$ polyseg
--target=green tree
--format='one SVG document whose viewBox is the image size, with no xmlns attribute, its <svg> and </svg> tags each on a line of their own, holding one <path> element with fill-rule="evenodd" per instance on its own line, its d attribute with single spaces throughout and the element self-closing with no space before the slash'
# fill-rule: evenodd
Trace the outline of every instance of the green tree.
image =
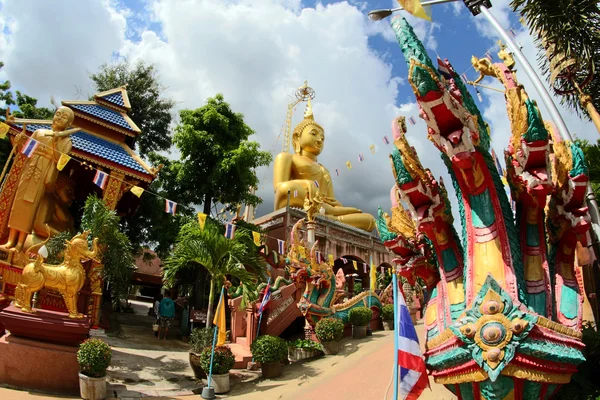
<svg viewBox="0 0 600 400">
<path fill-rule="evenodd" d="M 173 141 L 181 153 L 181 165 L 178 175 L 178 180 L 181 186 L 181 195 L 185 202 L 192 204 L 203 204 L 204 213 L 209 215 L 213 202 L 234 205 L 238 203 L 256 205 L 260 203 L 260 198 L 251 192 L 251 188 L 258 186 L 258 179 L 255 172 L 256 167 L 268 165 L 273 160 L 269 152 L 261 151 L 259 143 L 247 140 L 255 132 L 244 121 L 242 114 L 233 112 L 229 104 L 225 102 L 222 94 L 218 94 L 213 98 L 209 98 L 206 105 L 195 110 L 181 110 L 180 115 L 181 122 L 176 128 Z"/>
<path fill-rule="evenodd" d="M 576 144 L 581 148 L 584 154 L 585 159 L 589 169 L 589 177 L 592 189 L 598 202 L 600 199 L 600 141 L 599 139 L 595 145 L 586 140 L 575 140 Z"/>
<path fill-rule="evenodd" d="M 252 236 L 249 230 L 239 227 L 235 232 L 234 239 L 229 239 L 224 236 L 223 226 L 208 218 L 203 230 L 196 221 L 184 225 L 181 230 L 172 255 L 166 260 L 164 268 L 164 279 L 166 286 L 173 287 L 177 281 L 179 275 L 185 273 L 195 275 L 198 283 L 202 277 L 202 266 L 210 273 L 210 285 L 207 320 L 207 327 L 212 323 L 213 308 L 215 300 L 215 295 L 227 279 L 237 279 L 248 287 L 254 286 L 258 279 L 264 280 L 266 272 L 265 264 L 252 241 Z"/>
<path fill-rule="evenodd" d="M 556 46 L 551 56 L 543 52 L 538 59 L 541 67 L 548 79 L 552 72 L 550 68 L 550 59 L 558 59 L 563 56 L 567 59 L 575 59 L 575 64 L 570 69 L 578 68 L 575 72 L 577 81 L 580 85 L 587 76 L 593 75 L 591 83 L 582 90 L 592 97 L 592 103 L 600 110 L 600 77 L 597 72 L 600 68 L 600 9 L 598 0 L 512 0 L 511 7 L 523 16 L 532 34 L 541 46 L 543 40 Z M 587 111 L 581 106 L 577 93 L 573 92 L 562 97 L 562 101 L 578 112 L 582 112 L 587 116 Z M 572 82 L 558 81 L 555 84 L 560 91 L 572 91 L 574 87 Z"/>
<path fill-rule="evenodd" d="M 146 157 L 152 152 L 167 150 L 171 147 L 171 141 L 170 124 L 172 120 L 171 112 L 175 104 L 173 100 L 164 97 L 165 87 L 161 85 L 154 65 L 149 65 L 141 61 L 133 64 L 126 60 L 117 63 L 101 65 L 99 73 L 89 75 L 96 85 L 97 92 L 105 91 L 125 85 L 131 105 L 128 115 L 140 129 L 141 133 L 137 139 L 138 151 L 142 156 Z"/>
</svg>

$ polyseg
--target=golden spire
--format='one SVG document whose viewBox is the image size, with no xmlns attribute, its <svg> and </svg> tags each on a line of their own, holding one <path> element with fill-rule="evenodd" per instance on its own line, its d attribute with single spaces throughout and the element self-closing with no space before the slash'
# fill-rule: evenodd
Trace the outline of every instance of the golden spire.
<svg viewBox="0 0 600 400">
<path fill-rule="evenodd" d="M 307 119 L 314 120 L 312 107 L 311 103 L 311 99 L 310 98 L 307 100 L 307 104 L 304 116 L 304 119 Z"/>
</svg>

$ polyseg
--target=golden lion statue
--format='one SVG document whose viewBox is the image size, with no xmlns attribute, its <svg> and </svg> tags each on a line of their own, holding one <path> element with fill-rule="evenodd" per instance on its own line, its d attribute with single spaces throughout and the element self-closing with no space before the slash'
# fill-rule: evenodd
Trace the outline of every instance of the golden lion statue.
<svg viewBox="0 0 600 400">
<path fill-rule="evenodd" d="M 65 241 L 64 259 L 61 265 L 47 265 L 43 263 L 44 257 L 37 252 L 47 241 L 31 246 L 26 253 L 37 253 L 35 261 L 28 263 L 23 270 L 21 282 L 17 286 L 15 292 L 15 306 L 28 313 L 33 313 L 31 302 L 33 294 L 45 287 L 56 290 L 62 295 L 69 313 L 69 318 L 78 319 L 84 318 L 83 314 L 78 313 L 77 304 L 78 294 L 86 281 L 86 274 L 81 262 L 84 258 L 94 260 L 98 253 L 98 238 L 94 239 L 91 252 L 88 248 L 88 237 L 91 231 L 86 231 L 74 237 L 69 241 Z"/>
</svg>

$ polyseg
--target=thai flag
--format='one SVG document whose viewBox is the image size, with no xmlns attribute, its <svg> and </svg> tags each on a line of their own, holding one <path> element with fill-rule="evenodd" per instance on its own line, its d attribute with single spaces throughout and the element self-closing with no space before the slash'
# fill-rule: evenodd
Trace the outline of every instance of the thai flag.
<svg viewBox="0 0 600 400">
<path fill-rule="evenodd" d="M 365 273 L 366 275 L 367 271 L 367 264 L 365 263 L 363 263 L 363 273 Z"/>
<path fill-rule="evenodd" d="M 466 85 L 468 82 L 468 78 L 466 74 L 467 73 L 463 73 L 461 76 L 461 77 L 463 80 Z"/>
<path fill-rule="evenodd" d="M 411 116 L 410 118 L 409 116 L 409 122 L 411 125 L 415 125 L 416 123 L 416 122 L 415 118 Z"/>
<path fill-rule="evenodd" d="M 499 174 L 501 177 L 504 176 L 504 172 L 499 159 L 493 149 L 491 150 L 491 154 L 494 160 L 495 165 Z"/>
<path fill-rule="evenodd" d="M 177 203 L 176 203 L 173 201 L 166 199 L 165 204 L 165 212 L 169 213 L 170 214 L 175 215 Z"/>
<path fill-rule="evenodd" d="M 322 259 L 321 254 L 319 251 L 316 251 L 316 259 L 318 264 L 321 264 L 322 263 Z"/>
<path fill-rule="evenodd" d="M 336 176 L 340 176 L 340 170 L 336 168 L 335 170 Z"/>
<path fill-rule="evenodd" d="M 103 190 L 104 190 L 108 180 L 108 174 L 104 172 L 97 170 L 97 171 L 93 180 L 94 183 Z"/>
<path fill-rule="evenodd" d="M 264 295 L 258 311 L 259 313 L 259 315 L 263 313 L 270 300 L 271 296 L 270 287 L 270 283 L 268 283 L 265 289 Z"/>
<path fill-rule="evenodd" d="M 39 146 L 39 142 L 34 139 L 30 138 L 29 138 L 20 152 L 30 158 L 38 147 Z"/>
<path fill-rule="evenodd" d="M 294 190 L 293 194 L 294 198 L 298 197 L 298 190 Z"/>
<path fill-rule="evenodd" d="M 358 159 L 361 163 L 364 159 L 364 157 L 362 153 L 359 153 L 358 158 Z"/>
<path fill-rule="evenodd" d="M 385 145 L 389 145 L 390 143 L 390 141 L 387 135 L 382 138 L 382 139 Z"/>
<path fill-rule="evenodd" d="M 417 334 L 403 296 L 401 290 L 397 290 L 397 300 L 395 309 L 398 340 L 398 377 L 400 398 L 408 400 L 416 400 L 429 384 L 425 363 L 420 348 Z"/>
<path fill-rule="evenodd" d="M 516 34 L 514 30 L 512 29 L 510 29 L 507 31 L 508 33 L 512 38 L 516 38 Z"/>
<path fill-rule="evenodd" d="M 348 263 L 347 259 L 342 257 L 341 259 L 343 263 L 343 264 L 347 264 Z"/>
<path fill-rule="evenodd" d="M 438 57 L 437 59 L 438 65 L 438 71 L 444 78 L 448 79 L 452 79 L 452 75 L 446 64 Z"/>
<path fill-rule="evenodd" d="M 236 227 L 236 225 L 230 223 L 226 223 L 226 228 L 224 236 L 229 239 L 233 239 L 234 238 L 234 234 Z"/>
<path fill-rule="evenodd" d="M 314 183 L 317 189 L 318 187 L 319 189 L 319 184 L 317 180 L 315 180 Z"/>
<path fill-rule="evenodd" d="M 493 59 L 492 55 L 489 52 L 489 51 L 485 53 L 485 58 L 486 58 L 490 61 L 494 60 Z"/>
<path fill-rule="evenodd" d="M 283 255 L 285 252 L 285 242 L 283 240 L 277 239 L 278 243 L 278 252 Z"/>
</svg>

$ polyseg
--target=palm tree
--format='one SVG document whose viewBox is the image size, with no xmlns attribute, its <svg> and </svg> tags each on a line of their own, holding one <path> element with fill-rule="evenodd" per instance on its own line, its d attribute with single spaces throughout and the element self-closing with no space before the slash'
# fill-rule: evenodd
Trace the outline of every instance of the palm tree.
<svg viewBox="0 0 600 400">
<path fill-rule="evenodd" d="M 172 254 L 165 262 L 164 271 L 164 281 L 167 287 L 171 287 L 175 284 L 178 274 L 187 270 L 198 271 L 202 265 L 207 270 L 211 277 L 207 320 L 207 326 L 211 325 L 216 290 L 224 284 L 227 279 L 236 278 L 243 284 L 243 304 L 256 299 L 253 295 L 255 286 L 258 280 L 265 280 L 266 272 L 266 266 L 253 242 L 250 230 L 241 227 L 237 228 L 233 239 L 226 238 L 223 233 L 223 227 L 217 223 L 207 219 L 204 229 L 201 229 L 197 222 L 190 222 L 182 227 Z"/>
<path fill-rule="evenodd" d="M 563 95 L 563 101 L 576 111 L 587 115 L 586 109 L 582 106 L 574 83 L 580 86 L 587 83 L 581 90 L 592 97 L 592 103 L 596 109 L 600 109 L 600 91 L 596 90 L 600 87 L 600 78 L 598 74 L 600 67 L 600 7 L 597 0 L 512 0 L 511 7 L 523 16 L 532 34 L 537 40 L 539 45 L 552 44 L 556 47 L 551 51 L 542 53 L 538 60 L 545 75 L 549 78 L 553 72 L 550 65 L 552 58 L 556 63 L 559 59 L 575 61 L 569 66 L 559 63 L 558 69 L 568 70 L 569 79 L 559 79 L 552 83 L 556 93 Z"/>
</svg>

